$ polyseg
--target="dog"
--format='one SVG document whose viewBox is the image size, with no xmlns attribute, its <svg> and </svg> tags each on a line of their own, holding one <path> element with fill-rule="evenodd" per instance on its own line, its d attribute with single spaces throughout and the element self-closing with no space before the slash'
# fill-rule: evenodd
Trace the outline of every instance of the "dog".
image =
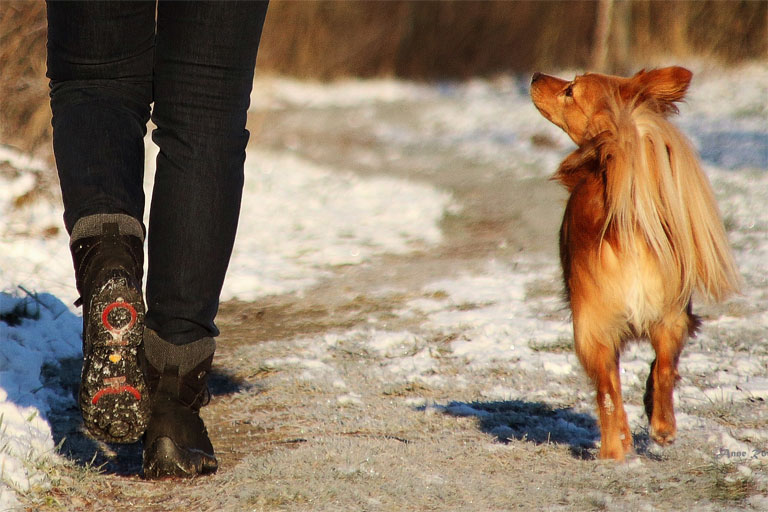
<svg viewBox="0 0 768 512">
<path fill-rule="evenodd" d="M 629 340 L 648 339 L 655 350 L 643 402 L 650 424 L 650 437 L 661 446 L 671 444 L 677 436 L 672 394 L 678 377 L 677 365 L 686 339 L 696 333 L 701 320 L 692 313 L 691 298 L 694 292 L 717 303 L 738 290 L 740 282 L 712 189 L 689 142 L 669 120 L 688 89 L 693 73 L 679 66 L 639 72 L 630 78 L 588 73 L 569 81 L 535 72 L 529 93 L 535 106 L 545 118 L 566 132 L 579 148 L 566 157 L 552 179 L 560 182 L 569 193 L 560 232 L 560 253 L 566 296 L 572 315 L 575 353 L 595 387 L 601 437 L 599 458 L 621 461 L 633 450 L 633 442 L 622 400 L 619 366 L 620 351 Z"/>
</svg>

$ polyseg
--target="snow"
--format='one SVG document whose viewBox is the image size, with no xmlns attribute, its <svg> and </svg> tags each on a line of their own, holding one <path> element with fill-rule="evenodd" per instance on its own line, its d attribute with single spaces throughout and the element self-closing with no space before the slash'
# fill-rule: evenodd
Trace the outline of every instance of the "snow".
<svg viewBox="0 0 768 512">
<path fill-rule="evenodd" d="M 353 169 L 328 168 L 290 153 L 254 148 L 248 151 L 242 220 L 222 299 L 251 299 L 307 289 L 341 265 L 356 265 L 382 254 L 405 254 L 439 245 L 442 239 L 439 224 L 445 214 L 460 208 L 450 194 L 430 185 L 386 176 L 362 177 Z M 297 341 L 306 351 L 293 357 L 263 361 L 265 368 L 294 367 L 304 379 L 330 378 L 339 391 L 338 404 L 359 407 L 365 399 L 348 386 L 332 362 L 332 352 L 340 348 L 365 351 L 380 362 L 370 371 L 407 382 L 421 381 L 434 386 L 467 384 L 467 375 L 439 375 L 443 358 L 464 362 L 467 372 L 509 366 L 520 372 L 546 374 L 548 383 L 537 398 L 566 397 L 589 404 L 590 394 L 571 382 L 581 376 L 580 364 L 569 349 L 571 335 L 567 312 L 554 294 L 532 293 L 540 283 L 560 280 L 555 255 L 522 255 L 512 264 L 490 261 L 481 271 L 431 283 L 397 313 L 403 317 L 420 316 L 426 319 L 421 332 L 358 329 Z M 743 294 L 707 319 L 703 332 L 689 344 L 679 364 L 683 378 L 676 394 L 690 404 L 766 403 L 768 399 L 768 207 L 768 65 L 754 63 L 735 72 L 702 67 L 697 73 L 678 122 L 699 150 L 714 187 L 745 282 Z M 63 390 L 45 386 L 40 372 L 64 358 L 80 356 L 80 320 L 72 304 L 76 295 L 59 200 L 45 198 L 18 205 L 16 200 L 38 187 L 37 175 L 48 171 L 47 164 L 0 145 L 0 235 L 4 244 L 0 259 L 0 439 L 0 510 L 20 506 L 16 494 L 47 483 L 41 465 L 57 463 L 48 415 L 53 404 L 71 399 Z M 326 85 L 275 78 L 256 82 L 251 108 L 271 110 L 358 107 L 363 115 L 372 115 L 373 106 L 421 104 L 420 119 L 410 130 L 381 121 L 374 136 L 393 147 L 424 144 L 452 149 L 477 162 L 509 162 L 510 178 L 547 177 L 570 147 L 568 139 L 530 107 L 525 78 L 504 77 L 493 80 L 429 86 L 391 80 L 347 81 Z M 582 413 L 557 411 L 538 415 L 521 429 L 499 424 L 492 433 L 500 440 L 530 436 L 543 443 L 550 437 L 588 447 L 596 435 Z M 679 427 L 706 436 L 713 452 L 763 454 L 768 440 L 763 433 L 745 429 L 735 433 L 689 411 L 678 415 Z M 632 346 L 622 357 L 622 379 L 627 388 L 643 386 L 652 355 L 647 346 Z M 488 417 L 490 411 L 470 403 L 430 404 L 410 396 L 403 404 L 458 416 Z M 506 406 L 504 413 L 526 419 L 526 409 L 515 409 L 522 394 L 517 388 L 499 384 L 480 393 Z M 427 340 L 439 336 L 451 340 L 445 351 L 436 352 Z M 627 406 L 633 426 L 644 422 L 641 407 Z M 530 138 L 544 133 L 551 144 L 536 146 Z M 748 472 L 753 459 L 738 460 Z M 157 151 L 148 143 L 148 162 Z M 146 172 L 148 189 L 152 178 L 151 164 Z"/>
<path fill-rule="evenodd" d="M 270 77 L 266 79 L 256 79 L 251 96 L 251 109 L 262 110 L 276 110 L 288 108 L 319 108 L 365 106 L 374 103 L 392 103 L 432 98 L 437 94 L 435 88 L 426 85 L 382 79 L 340 81 L 331 86 L 322 83 L 301 81 L 282 77 Z"/>
<path fill-rule="evenodd" d="M 326 273 L 329 266 L 358 264 L 379 253 L 409 253 L 421 244 L 438 244 L 442 236 L 437 224 L 452 201 L 449 194 L 427 186 L 384 177 L 362 179 L 348 171 L 332 171 L 292 155 L 253 151 L 249 154 L 246 170 L 245 199 L 242 210 L 242 218 L 252 220 L 256 229 L 240 231 L 223 297 L 249 300 L 269 294 L 285 293 L 310 286 Z"/>
<path fill-rule="evenodd" d="M 42 365 L 58 366 L 58 359 L 76 357 L 81 353 L 80 344 L 81 321 L 62 302 L 52 295 L 45 293 L 16 296 L 0 292 L 0 446 L 0 469 L 0 511 L 20 506 L 14 491 L 24 492 L 33 487 L 47 486 L 47 479 L 38 468 L 44 464 L 54 464 L 57 458 L 51 428 L 45 417 L 54 403 L 68 400 L 64 390 L 45 386 L 41 375 Z"/>
</svg>

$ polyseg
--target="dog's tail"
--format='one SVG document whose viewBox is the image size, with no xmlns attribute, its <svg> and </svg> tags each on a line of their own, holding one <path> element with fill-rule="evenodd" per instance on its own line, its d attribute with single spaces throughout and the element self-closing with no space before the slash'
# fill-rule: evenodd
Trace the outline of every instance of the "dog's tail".
<svg viewBox="0 0 768 512">
<path fill-rule="evenodd" d="M 741 280 L 732 257 L 718 208 L 709 181 L 700 167 L 696 153 L 687 140 L 665 116 L 642 104 L 628 108 L 619 106 L 618 102 L 606 111 L 605 129 L 601 134 L 601 155 L 605 168 L 607 215 L 604 231 L 609 231 L 622 247 L 630 247 L 636 237 L 641 236 L 657 256 L 662 272 L 668 273 L 671 283 L 683 278 L 679 297 L 685 300 L 696 290 L 709 300 L 720 301 L 738 290 Z"/>
</svg>

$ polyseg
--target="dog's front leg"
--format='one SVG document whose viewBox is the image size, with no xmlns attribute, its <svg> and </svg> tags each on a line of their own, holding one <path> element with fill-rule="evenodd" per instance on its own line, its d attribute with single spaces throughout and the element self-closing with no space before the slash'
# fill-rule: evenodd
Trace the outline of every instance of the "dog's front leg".
<svg viewBox="0 0 768 512">
<path fill-rule="evenodd" d="M 607 344 L 600 341 L 592 334 L 580 331 L 575 320 L 574 325 L 575 344 L 576 352 L 586 372 L 593 382 L 596 389 L 596 397 L 601 435 L 601 446 L 598 458 L 605 459 L 613 459 L 617 461 L 624 461 L 626 454 L 632 451 L 633 444 L 626 413 L 623 404 L 619 371 L 619 349 L 612 341 Z"/>
</svg>

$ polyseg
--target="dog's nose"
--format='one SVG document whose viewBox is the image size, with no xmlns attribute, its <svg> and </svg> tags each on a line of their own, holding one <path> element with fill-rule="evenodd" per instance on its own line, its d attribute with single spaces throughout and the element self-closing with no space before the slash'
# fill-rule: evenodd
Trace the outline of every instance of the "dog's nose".
<svg viewBox="0 0 768 512">
<path fill-rule="evenodd" d="M 531 84 L 535 83 L 542 75 L 540 72 L 535 72 L 532 77 L 531 82 Z"/>
</svg>

